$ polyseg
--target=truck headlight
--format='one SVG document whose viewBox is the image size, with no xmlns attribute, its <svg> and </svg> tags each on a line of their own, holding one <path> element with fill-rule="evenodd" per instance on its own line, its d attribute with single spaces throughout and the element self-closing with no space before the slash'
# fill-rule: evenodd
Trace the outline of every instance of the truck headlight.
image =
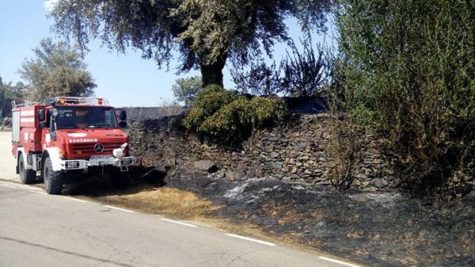
<svg viewBox="0 0 475 267">
<path fill-rule="evenodd" d="M 119 148 L 115 149 L 113 149 L 113 153 L 112 153 L 115 158 L 122 158 L 124 156 L 124 152 L 123 149 Z"/>
</svg>

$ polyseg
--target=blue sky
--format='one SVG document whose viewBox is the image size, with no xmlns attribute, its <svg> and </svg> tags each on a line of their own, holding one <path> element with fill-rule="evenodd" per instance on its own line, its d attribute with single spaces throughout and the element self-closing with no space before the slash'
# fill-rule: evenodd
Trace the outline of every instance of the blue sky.
<svg viewBox="0 0 475 267">
<path fill-rule="evenodd" d="M 101 47 L 100 41 L 93 41 L 89 44 L 90 52 L 85 56 L 85 61 L 88 66 L 88 70 L 94 78 L 97 86 L 95 90 L 96 96 L 106 97 L 113 106 L 155 106 L 173 100 L 173 95 L 171 88 L 177 78 L 198 75 L 198 70 L 180 76 L 176 75 L 175 65 L 171 62 L 169 72 L 164 68 L 159 70 L 154 60 L 142 60 L 140 51 L 130 49 L 124 54 L 120 54 L 105 47 Z M 38 46 L 41 39 L 51 37 L 57 40 L 61 38 L 49 30 L 54 21 L 47 18 L 47 10 L 44 0 L 0 0 L 0 75 L 4 82 L 13 82 L 22 81 L 17 71 L 26 58 L 31 58 L 33 54 L 32 49 Z M 288 26 L 291 37 L 298 39 L 300 32 L 295 22 L 288 20 Z M 285 53 L 286 46 L 278 44 L 275 49 L 275 59 L 281 58 Z M 229 72 L 225 69 L 224 76 L 225 88 L 233 88 Z"/>
</svg>

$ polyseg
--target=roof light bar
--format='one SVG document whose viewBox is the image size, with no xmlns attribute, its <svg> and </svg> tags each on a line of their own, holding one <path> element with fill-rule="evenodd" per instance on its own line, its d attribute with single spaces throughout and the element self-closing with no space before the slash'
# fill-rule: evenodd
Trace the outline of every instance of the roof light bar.
<svg viewBox="0 0 475 267">
<path fill-rule="evenodd" d="M 97 98 L 85 97 L 78 97 L 62 96 L 60 97 L 53 97 L 47 98 L 45 102 L 47 103 L 64 105 L 71 104 L 82 104 L 97 105 L 101 105 L 101 106 L 105 105 L 109 105 L 107 100 L 106 99 L 101 97 Z"/>
</svg>

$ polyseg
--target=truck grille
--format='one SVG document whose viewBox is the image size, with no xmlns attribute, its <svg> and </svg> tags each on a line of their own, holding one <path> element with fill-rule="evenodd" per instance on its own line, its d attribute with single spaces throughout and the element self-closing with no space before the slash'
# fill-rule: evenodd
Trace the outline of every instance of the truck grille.
<svg viewBox="0 0 475 267">
<path fill-rule="evenodd" d="M 72 150 L 74 155 L 80 155 L 101 154 L 112 154 L 113 149 L 119 148 L 123 144 L 121 143 L 102 143 L 102 144 L 104 148 L 103 152 L 99 153 L 95 151 L 95 147 L 96 143 L 81 143 L 79 144 L 72 144 Z"/>
</svg>

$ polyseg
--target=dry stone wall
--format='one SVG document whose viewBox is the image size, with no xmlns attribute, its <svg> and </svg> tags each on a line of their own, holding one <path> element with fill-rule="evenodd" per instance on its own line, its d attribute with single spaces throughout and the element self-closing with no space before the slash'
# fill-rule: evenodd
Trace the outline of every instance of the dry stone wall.
<svg viewBox="0 0 475 267">
<path fill-rule="evenodd" d="M 270 131 L 260 133 L 255 136 L 254 143 L 247 144 L 246 149 L 254 160 L 258 161 L 266 174 L 272 175 L 280 179 L 285 180 L 325 185 L 331 185 L 331 171 L 335 163 L 329 152 L 329 143 L 333 137 L 329 129 L 329 120 L 326 114 L 302 116 L 296 124 L 283 128 L 276 128 Z M 356 156 L 351 170 L 352 182 L 352 188 L 374 191 L 384 189 L 397 187 L 399 183 L 393 176 L 392 169 L 388 159 L 382 155 L 380 145 L 376 139 L 370 135 L 364 135 L 360 151 L 356 151 Z"/>
<path fill-rule="evenodd" d="M 207 143 L 199 140 L 193 135 L 188 135 L 169 129 L 169 118 L 165 117 L 157 120 L 147 120 L 132 123 L 130 132 L 133 152 L 141 158 L 141 163 L 145 166 L 152 166 L 164 169 L 178 167 L 194 172 L 198 171 L 209 172 L 219 177 L 232 180 L 239 179 L 266 177 L 272 177 L 280 180 L 331 186 L 332 182 L 330 173 L 335 164 L 328 152 L 328 145 L 332 136 L 328 129 L 329 118 L 324 114 L 304 115 L 297 119 L 290 125 L 275 128 L 257 133 L 244 144 L 242 149 L 237 150 Z M 389 190 L 398 187 L 399 181 L 394 177 L 389 157 L 381 152 L 381 146 L 378 140 L 370 135 L 363 135 L 363 144 L 353 163 L 351 188 L 367 191 Z"/>
<path fill-rule="evenodd" d="M 141 121 L 153 119 L 153 120 L 160 119 L 166 116 L 175 116 L 180 114 L 187 110 L 185 108 L 177 106 L 170 106 L 168 107 L 126 107 L 120 108 L 127 111 L 128 119 L 134 121 Z"/>
</svg>

